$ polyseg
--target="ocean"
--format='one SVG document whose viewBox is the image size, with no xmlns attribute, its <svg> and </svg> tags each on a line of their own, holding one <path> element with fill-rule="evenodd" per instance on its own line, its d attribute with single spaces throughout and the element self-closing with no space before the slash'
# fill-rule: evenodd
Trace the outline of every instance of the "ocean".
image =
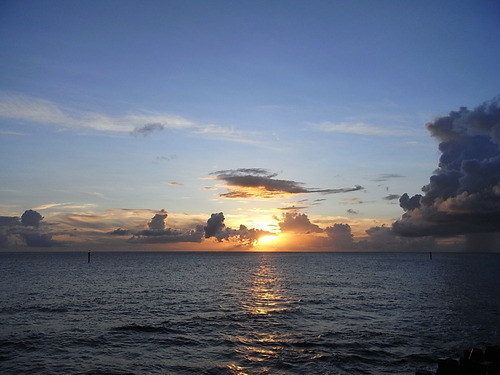
<svg viewBox="0 0 500 375">
<path fill-rule="evenodd" d="M 357 253 L 175 252 L 157 253 L 95 252 L 87 263 L 87 253 L 0 253 L 0 374 L 340 374 L 414 374 L 417 368 L 435 369 L 437 358 L 459 355 L 466 347 L 500 343 L 500 254 L 435 253 L 430 261 L 428 253 Z"/>
</svg>

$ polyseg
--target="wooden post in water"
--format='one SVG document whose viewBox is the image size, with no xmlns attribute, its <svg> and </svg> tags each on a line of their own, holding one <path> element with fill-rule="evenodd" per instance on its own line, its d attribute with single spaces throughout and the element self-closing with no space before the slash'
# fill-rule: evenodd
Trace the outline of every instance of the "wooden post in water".
<svg viewBox="0 0 500 375">
<path fill-rule="evenodd" d="M 431 261 L 432 259 L 432 252 L 429 252 L 429 257 Z"/>
<path fill-rule="evenodd" d="M 92 262 L 91 261 L 91 253 L 89 249 L 88 254 L 88 263 Z"/>
</svg>

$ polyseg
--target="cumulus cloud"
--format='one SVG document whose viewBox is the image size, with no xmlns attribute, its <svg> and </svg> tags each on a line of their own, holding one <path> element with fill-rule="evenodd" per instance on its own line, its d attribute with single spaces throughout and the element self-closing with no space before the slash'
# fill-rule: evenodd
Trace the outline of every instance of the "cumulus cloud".
<svg viewBox="0 0 500 375">
<path fill-rule="evenodd" d="M 273 234 L 273 233 L 263 230 L 253 228 L 249 228 L 242 223 L 237 230 L 226 226 L 224 223 L 225 219 L 224 215 L 221 211 L 220 213 L 213 213 L 207 221 L 207 225 L 203 228 L 205 233 L 205 238 L 210 238 L 212 237 L 216 239 L 220 242 L 225 241 L 233 241 L 238 245 L 251 246 L 257 242 L 262 236 Z"/>
<path fill-rule="evenodd" d="M 429 183 L 422 188 L 423 194 L 418 194 L 411 197 L 405 193 L 400 197 L 400 206 L 406 211 L 401 218 L 393 224 L 394 231 L 398 234 L 407 236 L 450 235 L 484 232 L 498 232 L 500 228 L 500 97 L 470 110 L 464 107 L 452 112 L 447 116 L 438 118 L 426 126 L 434 138 L 440 140 L 439 149 L 441 153 L 438 168 L 430 178 Z"/>
<path fill-rule="evenodd" d="M 260 168 L 239 168 L 241 169 L 221 170 L 209 174 L 216 179 L 224 182 L 229 191 L 220 195 L 220 197 L 227 198 L 279 198 L 285 196 L 298 194 L 313 193 L 332 194 L 349 192 L 364 189 L 359 184 L 352 187 L 332 189 L 306 188 L 303 183 L 291 180 L 276 179 L 277 173 L 270 172 L 266 169 Z"/>
<path fill-rule="evenodd" d="M 155 215 L 148 224 L 148 226 L 150 230 L 164 230 L 165 228 L 165 221 L 168 215 L 166 211 L 163 208 L 159 213 L 155 214 Z"/>
<path fill-rule="evenodd" d="M 182 230 L 170 228 L 166 228 L 166 220 L 168 216 L 167 212 L 163 209 L 162 209 L 152 217 L 151 221 L 147 223 L 149 229 L 134 232 L 124 229 L 119 228 L 108 234 L 114 235 L 124 235 L 130 233 L 134 235 L 127 241 L 135 243 L 162 243 L 185 242 L 201 242 L 203 235 L 203 227 L 200 225 L 196 225 L 194 229 L 190 230 Z"/>
<path fill-rule="evenodd" d="M 25 211 L 20 218 L 18 217 L 8 217 L 4 216 L 0 217 L 0 246 L 5 248 L 10 247 L 24 246 L 33 247 L 48 247 L 60 245 L 62 243 L 52 239 L 52 234 L 42 227 L 42 223 L 43 217 L 36 211 L 30 209 Z"/>
<path fill-rule="evenodd" d="M 353 249 L 355 245 L 354 242 L 354 237 L 351 232 L 351 228 L 349 224 L 343 224 L 337 223 L 332 226 L 325 228 L 325 233 L 326 232 L 331 242 L 335 249 L 342 250 L 348 250 Z"/>
<path fill-rule="evenodd" d="M 222 232 L 225 227 L 224 223 L 225 219 L 224 215 L 221 211 L 220 213 L 213 213 L 209 219 L 208 218 L 207 223 L 204 228 L 205 236 L 205 238 L 215 237 L 221 232 Z"/>
<path fill-rule="evenodd" d="M 283 221 L 279 223 L 280 230 L 283 232 L 308 233 L 319 233 L 323 231 L 318 225 L 311 223 L 307 215 L 302 213 L 290 212 L 285 212 L 282 217 Z"/>
<path fill-rule="evenodd" d="M 26 210 L 21 217 L 21 223 L 26 226 L 39 227 L 40 223 L 41 222 L 43 218 L 41 214 L 40 214 L 36 211 L 29 209 L 31 210 Z"/>
</svg>

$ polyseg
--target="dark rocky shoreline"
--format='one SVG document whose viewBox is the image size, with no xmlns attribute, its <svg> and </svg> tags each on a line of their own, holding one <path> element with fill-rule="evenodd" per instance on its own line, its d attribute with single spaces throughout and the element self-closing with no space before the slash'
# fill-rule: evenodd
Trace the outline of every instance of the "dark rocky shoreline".
<svg viewBox="0 0 500 375">
<path fill-rule="evenodd" d="M 469 348 L 464 350 L 462 356 L 458 359 L 450 358 L 440 359 L 437 361 L 438 367 L 437 371 L 421 370 L 416 370 L 416 375 L 500 375 L 500 345 L 493 346 L 487 346 L 484 350 L 480 348 Z"/>
</svg>

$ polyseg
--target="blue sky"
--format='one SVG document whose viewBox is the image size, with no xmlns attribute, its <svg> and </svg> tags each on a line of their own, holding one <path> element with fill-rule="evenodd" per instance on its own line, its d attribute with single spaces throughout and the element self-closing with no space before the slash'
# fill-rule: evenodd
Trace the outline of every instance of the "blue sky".
<svg viewBox="0 0 500 375">
<path fill-rule="evenodd" d="M 0 135 L 2 185 L 0 189 L 0 217 L 19 217 L 30 208 L 45 217 L 35 231 L 46 239 L 44 247 L 76 248 L 84 246 L 143 249 L 230 248 L 241 246 L 238 238 L 250 236 L 250 245 L 266 232 L 238 232 L 241 223 L 247 228 L 280 234 L 294 222 L 303 248 L 340 249 L 331 243 L 327 228 L 346 223 L 356 244 L 372 241 L 370 228 L 389 228 L 404 212 L 397 201 L 402 194 L 417 195 L 437 168 L 441 152 L 425 125 L 462 107 L 473 108 L 499 95 L 500 27 L 500 1 L 491 0 L 472 1 L 134 1 L 4 1 L 0 7 Z M 224 212 L 225 236 L 204 238 L 202 228 L 213 213 Z M 20 228 L 14 229 L 3 225 L 3 248 L 29 248 Z M 165 226 L 155 229 L 152 219 L 159 212 Z M 294 243 L 291 239 L 265 245 L 283 248 Z M 184 241 L 186 233 L 197 233 L 199 241 Z M 124 236 L 109 235 L 120 227 Z M 163 233 L 140 233 L 149 228 Z"/>
</svg>

